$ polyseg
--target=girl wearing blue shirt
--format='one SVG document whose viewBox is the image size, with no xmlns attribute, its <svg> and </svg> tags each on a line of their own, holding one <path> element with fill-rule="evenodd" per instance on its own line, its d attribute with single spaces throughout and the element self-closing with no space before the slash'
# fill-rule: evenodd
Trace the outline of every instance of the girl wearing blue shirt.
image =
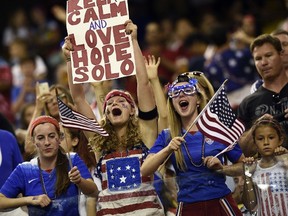
<svg viewBox="0 0 288 216">
<path fill-rule="evenodd" d="M 40 116 L 33 121 L 30 127 L 30 133 L 33 143 L 37 149 L 38 156 L 30 161 L 22 163 L 17 166 L 4 184 L 0 191 L 0 209 L 13 208 L 27 205 L 29 215 L 79 215 L 78 208 L 78 199 L 79 189 L 86 195 L 97 197 L 98 192 L 97 187 L 93 181 L 87 167 L 82 160 L 76 153 L 72 154 L 68 157 L 60 146 L 61 138 L 59 124 L 57 120 L 49 116 Z M 24 196 L 18 197 L 19 193 Z"/>
<path fill-rule="evenodd" d="M 176 176 L 179 189 L 177 199 L 179 204 L 177 211 L 177 215 L 201 216 L 211 215 L 212 212 L 214 216 L 235 215 L 242 215 L 231 195 L 231 192 L 225 183 L 225 175 L 241 175 L 234 166 L 223 166 L 224 154 L 232 163 L 239 163 L 244 157 L 240 148 L 238 145 L 232 150 L 215 158 L 213 157 L 227 147 L 227 146 L 204 136 L 198 129 L 196 125 L 191 126 L 195 119 L 207 103 L 205 94 L 198 86 L 198 81 L 187 73 L 178 76 L 176 80 L 168 88 L 168 114 L 169 128 L 162 131 L 150 151 L 150 153 L 144 162 L 141 168 L 141 172 L 143 176 L 150 175 L 157 170 L 162 163 L 171 155 L 171 160 L 176 172 Z M 189 130 L 185 138 L 183 136 L 189 128 Z"/>
</svg>

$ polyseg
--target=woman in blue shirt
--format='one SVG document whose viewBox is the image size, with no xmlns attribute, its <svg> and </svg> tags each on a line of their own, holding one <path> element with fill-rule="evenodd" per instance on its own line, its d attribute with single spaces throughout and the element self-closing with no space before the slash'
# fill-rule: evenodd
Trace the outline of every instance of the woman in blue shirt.
<svg viewBox="0 0 288 216">
<path fill-rule="evenodd" d="M 226 148 L 227 146 L 214 140 L 205 137 L 198 129 L 196 125 L 191 126 L 195 119 L 207 103 L 204 90 L 199 88 L 197 78 L 188 75 L 190 73 L 185 73 L 178 76 L 176 80 L 168 87 L 168 114 L 169 128 L 162 131 L 150 151 L 150 153 L 144 162 L 141 168 L 141 172 L 143 176 L 149 175 L 157 170 L 160 165 L 171 155 L 171 160 L 176 172 L 177 181 L 179 188 L 177 199 L 179 203 L 177 213 L 177 215 L 201 216 L 214 214 L 212 215 L 242 215 L 231 195 L 231 192 L 225 183 L 225 174 L 230 175 L 240 175 L 233 166 L 224 166 L 223 164 L 225 155 L 232 163 L 239 163 L 244 157 L 240 148 L 237 144 L 233 150 L 227 152 L 223 155 L 214 158 L 214 156 Z M 182 136 L 189 130 L 185 138 Z"/>
<path fill-rule="evenodd" d="M 28 207 L 29 215 L 79 215 L 78 208 L 78 199 L 79 189 L 86 195 L 97 197 L 98 192 L 97 188 L 91 177 L 91 175 L 81 158 L 75 153 L 68 155 L 68 157 L 60 146 L 61 138 L 59 124 L 57 120 L 49 116 L 40 116 L 33 121 L 30 128 L 30 133 L 33 143 L 37 149 L 38 156 L 30 161 L 22 163 L 17 166 L 4 184 L 0 191 L 0 209 L 19 207 L 27 205 Z M 17 197 L 20 193 L 24 197 Z"/>
</svg>

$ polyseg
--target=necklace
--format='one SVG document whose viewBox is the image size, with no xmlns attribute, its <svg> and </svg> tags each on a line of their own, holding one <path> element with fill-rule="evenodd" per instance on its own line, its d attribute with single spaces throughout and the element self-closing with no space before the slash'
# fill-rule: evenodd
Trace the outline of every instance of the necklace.
<svg viewBox="0 0 288 216">
<path fill-rule="evenodd" d="M 39 171 L 41 184 L 44 195 L 45 193 L 48 197 L 48 195 L 45 185 L 43 176 L 42 171 L 40 164 L 40 160 L 39 157 L 37 159 Z M 56 199 L 56 196 L 55 197 Z"/>
<path fill-rule="evenodd" d="M 202 159 L 204 156 L 205 149 L 204 134 L 202 137 L 202 142 L 201 157 L 201 162 L 200 164 L 196 164 L 195 161 L 194 163 L 192 157 L 190 153 L 186 144 L 186 142 L 184 142 L 184 146 L 185 150 L 186 151 L 189 158 L 191 164 L 196 167 L 199 167 L 203 165 L 203 159 Z"/>
</svg>

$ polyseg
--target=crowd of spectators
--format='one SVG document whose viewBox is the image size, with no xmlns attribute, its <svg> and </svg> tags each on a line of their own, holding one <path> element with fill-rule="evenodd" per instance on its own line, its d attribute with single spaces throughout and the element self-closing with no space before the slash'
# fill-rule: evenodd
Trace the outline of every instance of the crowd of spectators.
<svg viewBox="0 0 288 216">
<path fill-rule="evenodd" d="M 252 84 L 259 78 L 249 47 L 252 41 L 261 34 L 270 33 L 278 29 L 288 30 L 288 20 L 287 16 L 288 4 L 285 0 L 270 1 L 264 0 L 251 1 L 247 0 L 220 1 L 212 0 L 156 0 L 152 1 L 142 0 L 128 0 L 130 18 L 138 27 L 138 41 L 144 56 L 153 55 L 156 59 L 160 56 L 161 60 L 158 70 L 159 79 L 164 90 L 165 85 L 172 82 L 179 74 L 189 71 L 203 71 L 216 91 L 226 78 L 227 80 L 227 94 L 232 107 L 236 110 L 243 99 L 250 94 Z M 0 21 L 1 34 L 0 39 L 1 44 L 0 53 L 0 112 L 10 123 L 24 159 L 28 158 L 24 146 L 26 133 L 33 111 L 36 106 L 36 94 L 35 87 L 38 82 L 48 82 L 50 86 L 58 84 L 68 89 L 67 71 L 65 59 L 63 57 L 61 47 L 67 34 L 65 23 L 65 11 L 66 1 L 30 1 L 10 0 L 5 8 L 0 9 L 2 17 Z M 137 104 L 136 78 L 132 76 L 111 81 L 111 88 L 121 88 L 129 91 Z M 93 94 L 93 86 L 84 84 L 84 88 L 88 102 L 93 106 L 93 100 L 89 101 L 89 95 Z"/>
</svg>

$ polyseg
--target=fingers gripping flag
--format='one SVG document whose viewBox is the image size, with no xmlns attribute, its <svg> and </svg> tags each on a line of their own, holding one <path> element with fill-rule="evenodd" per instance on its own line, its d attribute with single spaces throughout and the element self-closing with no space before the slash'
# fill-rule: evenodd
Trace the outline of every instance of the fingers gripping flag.
<svg viewBox="0 0 288 216">
<path fill-rule="evenodd" d="M 95 132 L 103 136 L 109 136 L 109 135 L 98 123 L 95 119 L 90 119 L 83 115 L 75 111 L 74 111 L 69 107 L 58 97 L 57 98 L 57 99 L 59 110 L 60 119 L 63 126 L 63 127 L 81 129 L 83 130 Z"/>
<path fill-rule="evenodd" d="M 227 145 L 233 148 L 233 146 L 245 130 L 244 126 L 238 119 L 237 121 L 236 115 L 233 111 L 231 107 L 226 94 L 224 88 L 222 88 L 214 100 L 202 115 L 199 119 L 196 124 L 199 130 L 206 136 L 212 139 Z"/>
</svg>

